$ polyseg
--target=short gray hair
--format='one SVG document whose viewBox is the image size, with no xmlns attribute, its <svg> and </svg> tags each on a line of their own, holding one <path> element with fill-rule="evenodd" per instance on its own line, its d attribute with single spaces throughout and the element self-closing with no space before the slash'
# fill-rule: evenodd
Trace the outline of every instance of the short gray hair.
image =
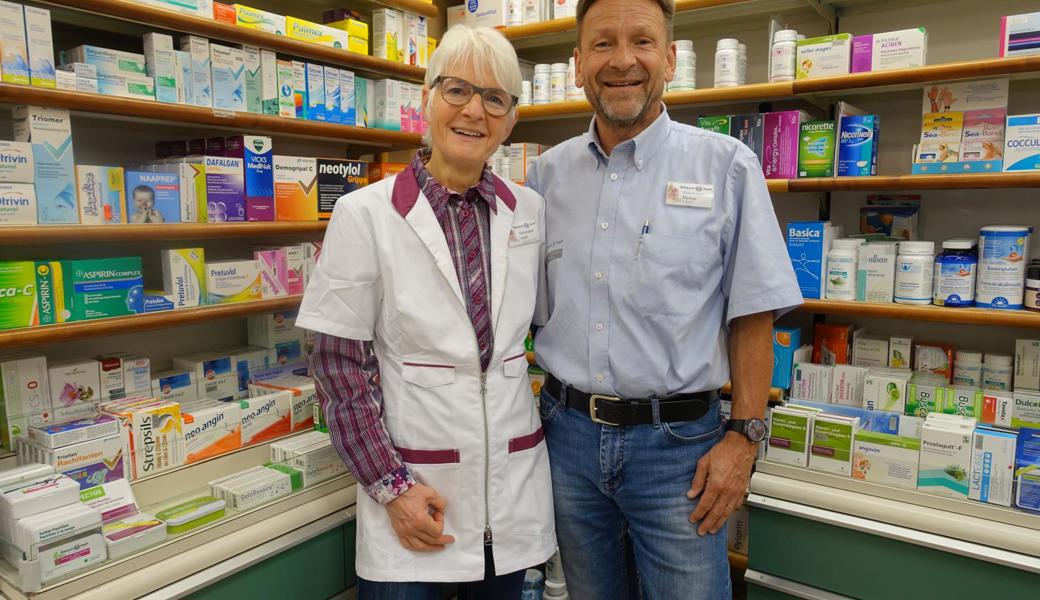
<svg viewBox="0 0 1040 600">
<path fill-rule="evenodd" d="M 517 97 L 521 95 L 522 79 L 517 55 L 512 45 L 498 30 L 486 27 L 474 27 L 458 23 L 446 32 L 430 58 L 425 78 L 425 86 L 432 91 L 434 82 L 440 75 L 450 75 L 452 69 L 464 66 L 471 66 L 483 77 L 493 80 L 500 88 Z M 511 116 L 515 114 L 516 107 L 514 106 Z M 430 110 L 428 103 L 425 109 Z"/>
</svg>

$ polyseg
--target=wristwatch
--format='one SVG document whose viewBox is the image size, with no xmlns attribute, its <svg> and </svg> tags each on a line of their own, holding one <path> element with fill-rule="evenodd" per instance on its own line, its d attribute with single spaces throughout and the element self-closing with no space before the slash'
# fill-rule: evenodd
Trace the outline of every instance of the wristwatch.
<svg viewBox="0 0 1040 600">
<path fill-rule="evenodd" d="M 760 419 L 755 418 L 746 420 L 738 419 L 732 419 L 726 422 L 726 431 L 735 431 L 742 434 L 754 443 L 760 443 L 766 438 L 766 425 L 764 421 Z"/>
</svg>

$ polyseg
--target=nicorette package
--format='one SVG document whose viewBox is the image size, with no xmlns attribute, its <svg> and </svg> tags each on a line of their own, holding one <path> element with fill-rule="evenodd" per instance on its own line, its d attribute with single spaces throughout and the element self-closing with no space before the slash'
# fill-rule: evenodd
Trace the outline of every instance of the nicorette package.
<svg viewBox="0 0 1040 600">
<path fill-rule="evenodd" d="M 164 249 L 161 255 L 163 277 L 164 293 L 173 298 L 175 308 L 188 308 L 198 306 L 204 302 L 206 296 L 205 257 L 204 248 Z"/>
<path fill-rule="evenodd" d="M 278 391 L 244 399 L 239 401 L 242 412 L 242 445 L 246 446 L 266 441 L 289 434 L 292 430 L 292 416 L 291 409 L 293 397 L 292 392 L 286 391 Z"/>
<path fill-rule="evenodd" d="M 56 281 L 60 280 L 63 291 L 66 316 L 66 321 L 76 321 L 136 314 L 143 312 L 143 287 L 141 257 L 121 257 L 117 258 L 71 260 L 51 264 Z"/>
<path fill-rule="evenodd" d="M 291 406 L 292 416 L 292 431 L 299 431 L 312 428 L 314 424 L 312 407 L 317 401 L 317 392 L 312 378 L 299 376 L 289 376 L 280 378 L 267 380 L 254 384 L 251 388 L 255 395 L 262 394 L 267 390 L 284 390 L 292 393 L 293 397 Z"/>
<path fill-rule="evenodd" d="M 211 496 L 204 496 L 187 501 L 180 502 L 157 512 L 155 516 L 166 523 L 168 533 L 172 536 L 186 532 L 223 518 L 226 513 L 226 501 Z"/>
<path fill-rule="evenodd" d="M 236 261 L 212 262 L 206 265 L 206 280 L 207 304 L 219 304 L 262 299 L 261 273 L 256 260 L 238 260 Z"/>
<path fill-rule="evenodd" d="M 95 416 L 57 424 L 29 428 L 29 439 L 45 448 L 54 449 L 96 439 L 115 435 L 119 433 L 118 423 L 113 417 L 106 415 Z"/>
<path fill-rule="evenodd" d="M 186 453 L 186 465 L 239 449 L 242 444 L 241 433 L 242 429 L 241 406 L 236 402 L 199 401 L 181 407 Z"/>
</svg>

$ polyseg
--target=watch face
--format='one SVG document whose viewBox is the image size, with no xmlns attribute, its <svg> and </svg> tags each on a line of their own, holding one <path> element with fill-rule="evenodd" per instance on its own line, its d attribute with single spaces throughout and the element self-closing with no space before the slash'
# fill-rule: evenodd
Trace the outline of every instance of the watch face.
<svg viewBox="0 0 1040 600">
<path fill-rule="evenodd" d="M 766 436 L 766 427 L 765 422 L 759 419 L 752 419 L 748 421 L 745 432 L 749 439 L 754 442 L 760 442 L 764 440 Z"/>
</svg>

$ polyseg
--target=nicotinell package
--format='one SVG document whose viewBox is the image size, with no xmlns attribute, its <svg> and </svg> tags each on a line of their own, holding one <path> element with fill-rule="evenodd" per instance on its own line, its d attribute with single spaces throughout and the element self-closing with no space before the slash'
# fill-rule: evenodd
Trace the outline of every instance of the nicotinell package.
<svg viewBox="0 0 1040 600">
<path fill-rule="evenodd" d="M 38 212 L 34 185 L 30 183 L 0 183 L 0 225 L 36 225 L 38 221 Z"/>
<path fill-rule="evenodd" d="M 43 426 L 52 422 L 49 384 L 46 357 L 38 357 L 16 358 L 0 363 L 0 402 L 3 406 L 0 416 L 0 437 L 3 443 L 3 448 L 14 450 L 13 439 L 27 434 L 29 426 Z"/>
<path fill-rule="evenodd" d="M 1016 115 L 1007 117 L 1004 156 L 1004 172 L 1040 171 L 1040 113 L 1030 115 Z"/>
<path fill-rule="evenodd" d="M 260 136 L 234 136 L 227 139 L 227 156 L 242 159 L 244 166 L 244 193 L 246 221 L 275 221 L 274 179 L 272 141 L 270 137 Z"/>
<path fill-rule="evenodd" d="M 268 380 L 255 384 L 256 393 L 262 393 L 266 390 L 283 390 L 291 392 L 293 396 L 291 408 L 292 414 L 292 431 L 300 431 L 312 428 L 314 424 L 312 407 L 317 401 L 317 394 L 313 378 L 299 376 L 291 376 Z"/>
<path fill-rule="evenodd" d="M 258 300 L 262 298 L 262 284 L 259 266 L 255 260 L 237 260 L 233 261 L 213 262 L 206 264 L 206 278 L 207 304 L 220 304 L 252 300 Z"/>
<path fill-rule="evenodd" d="M 330 219 L 336 202 L 339 198 L 368 184 L 367 162 L 341 159 L 327 159 L 317 158 L 318 218 L 323 219 Z"/>
<path fill-rule="evenodd" d="M 124 179 L 124 169 L 120 167 L 77 165 L 76 170 L 77 191 L 80 223 L 86 225 L 120 224 L 126 222 L 126 203 Z"/>
<path fill-rule="evenodd" d="M 52 395 L 51 404 L 54 417 L 58 423 L 95 414 L 97 404 L 101 402 L 99 365 L 97 361 L 92 359 L 63 361 L 49 363 L 48 375 Z"/>
<path fill-rule="evenodd" d="M 879 127 L 879 115 L 850 115 L 842 118 L 838 139 L 838 159 L 837 176 L 872 176 L 877 174 L 877 162 Z"/>
<path fill-rule="evenodd" d="M 853 441 L 858 430 L 858 419 L 824 414 L 818 414 L 813 420 L 812 432 L 808 466 L 812 469 L 847 476 L 851 474 L 853 447 Z"/>
<path fill-rule="evenodd" d="M 245 68 L 245 59 L 242 49 L 229 47 L 214 43 L 210 43 L 210 61 L 212 77 L 212 104 L 214 109 L 220 109 L 236 111 L 246 111 Z"/>
<path fill-rule="evenodd" d="M 15 141 L 32 143 L 35 166 L 35 185 L 39 224 L 79 224 L 75 186 L 75 176 L 70 114 L 68 110 L 30 106 L 16 106 L 13 112 Z"/>
<path fill-rule="evenodd" d="M 164 287 L 164 293 L 170 296 L 174 302 L 174 308 L 187 308 L 199 306 L 204 302 L 206 297 L 205 256 L 203 248 L 163 249 L 161 256 Z"/>
<path fill-rule="evenodd" d="M 203 398 L 223 401 L 236 399 L 238 389 L 238 379 L 235 365 L 227 353 L 215 352 L 206 352 L 173 358 L 173 368 L 178 369 L 183 369 L 193 372 L 197 383 L 199 397 Z"/>
<path fill-rule="evenodd" d="M 241 405 L 236 402 L 203 401 L 182 406 L 183 425 L 186 448 L 186 465 L 238 449 L 242 446 L 241 430 Z"/>
<path fill-rule="evenodd" d="M 266 441 L 289 434 L 292 430 L 292 417 L 291 413 L 292 399 L 292 392 L 286 391 L 277 391 L 245 399 L 239 401 L 242 412 L 242 445 L 246 446 Z"/>
<path fill-rule="evenodd" d="M 180 49 L 191 54 L 191 69 L 192 79 L 191 84 L 193 95 L 191 104 L 208 107 L 213 106 L 212 86 L 211 59 L 208 39 L 198 36 L 189 35 L 181 37 L 180 44 Z"/>
<path fill-rule="evenodd" d="M 54 263 L 55 280 L 61 282 L 64 298 L 65 321 L 77 321 L 143 313 L 143 292 L 141 258 L 137 257 L 114 258 L 73 260 Z"/>
<path fill-rule="evenodd" d="M 1011 506 L 1014 475 L 1015 452 L 1017 437 L 1015 433 L 983 426 L 979 426 L 974 432 L 971 470 L 968 495 L 969 499 L 1005 506 Z"/>
<path fill-rule="evenodd" d="M 30 81 L 33 86 L 48 88 L 56 88 L 56 81 L 53 40 L 51 25 L 50 11 L 46 9 L 27 5 L 24 9 L 25 29 L 29 63 Z"/>
<path fill-rule="evenodd" d="M 151 367 L 149 359 L 125 354 L 111 354 L 97 357 L 100 369 L 101 397 L 103 401 L 116 400 L 141 394 L 148 394 L 151 390 Z"/>
<path fill-rule="evenodd" d="M 276 221 L 313 221 L 318 219 L 317 176 L 317 159 L 310 157 L 299 157 L 274 155 L 274 182 Z"/>
</svg>

